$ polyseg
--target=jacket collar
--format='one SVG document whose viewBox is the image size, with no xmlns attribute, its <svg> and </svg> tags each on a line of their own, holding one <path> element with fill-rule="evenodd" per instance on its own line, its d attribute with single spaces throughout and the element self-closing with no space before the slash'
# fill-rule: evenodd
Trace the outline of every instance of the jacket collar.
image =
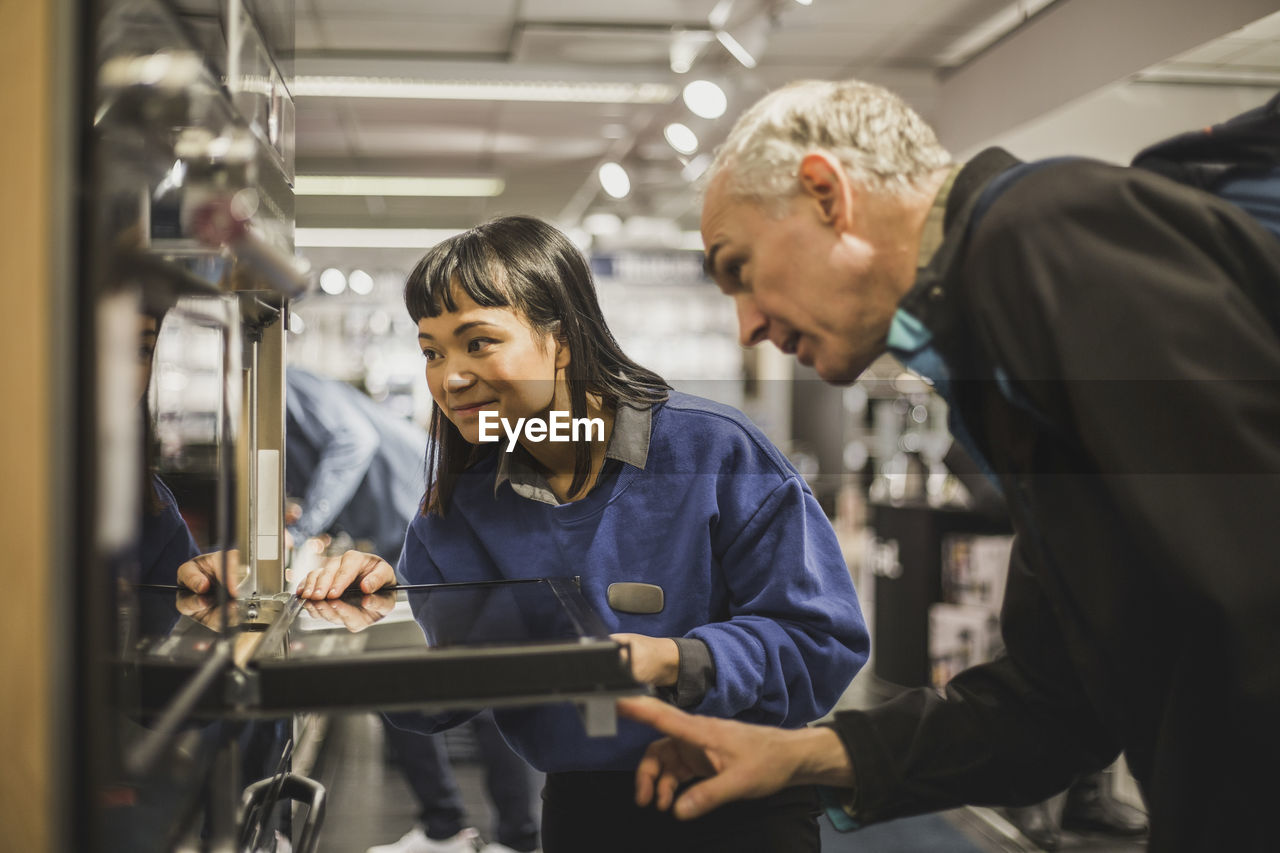
<svg viewBox="0 0 1280 853">
<path fill-rule="evenodd" d="M 899 304 L 899 309 L 911 315 L 936 335 L 945 333 L 956 318 L 953 308 L 955 280 L 950 273 L 966 243 L 973 209 L 982 191 L 993 178 L 1021 162 L 1005 150 L 998 148 L 987 148 L 963 166 L 956 175 L 947 198 L 943 229 L 943 241 L 928 264 L 918 272 L 915 283 Z"/>
</svg>

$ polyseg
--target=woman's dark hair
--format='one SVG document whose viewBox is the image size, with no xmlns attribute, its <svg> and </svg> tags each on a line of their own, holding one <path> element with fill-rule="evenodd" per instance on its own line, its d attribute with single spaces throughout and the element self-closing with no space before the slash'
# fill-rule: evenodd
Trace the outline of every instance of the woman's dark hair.
<svg viewBox="0 0 1280 853">
<path fill-rule="evenodd" d="M 480 307 L 509 307 L 523 315 L 538 335 L 552 333 L 568 346 L 571 356 L 566 376 L 573 418 L 587 417 L 587 393 L 594 393 L 610 406 L 625 403 L 641 409 L 666 399 L 669 386 L 659 375 L 636 364 L 621 350 L 603 318 L 586 258 L 560 230 L 534 217 L 510 216 L 492 220 L 436 245 L 419 262 L 407 278 L 404 294 L 405 306 L 415 322 L 457 310 L 456 294 L 464 293 Z M 427 495 L 422 512 L 447 513 L 459 475 L 488 453 L 499 452 L 498 445 L 471 445 L 437 406 L 433 406 L 430 430 L 436 448 L 427 461 Z M 574 476 L 568 494 L 577 494 L 590 475 L 590 447 L 584 442 L 576 447 Z"/>
</svg>

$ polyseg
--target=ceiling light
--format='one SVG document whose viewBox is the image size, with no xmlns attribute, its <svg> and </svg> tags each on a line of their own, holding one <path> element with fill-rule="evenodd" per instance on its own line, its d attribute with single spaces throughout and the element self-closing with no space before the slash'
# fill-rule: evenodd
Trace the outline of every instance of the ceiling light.
<svg viewBox="0 0 1280 853">
<path fill-rule="evenodd" d="M 704 80 L 696 80 L 686 85 L 683 91 L 683 99 L 687 107 L 697 116 L 707 119 L 716 119 L 723 115 L 727 108 L 727 99 L 722 89 L 713 82 Z"/>
<path fill-rule="evenodd" d="M 708 16 L 708 23 L 715 29 L 721 29 L 727 24 L 734 4 L 734 0 L 719 0 Z"/>
<path fill-rule="evenodd" d="M 347 286 L 347 280 L 344 274 L 339 270 L 335 268 L 326 268 L 320 275 L 319 281 L 321 289 L 326 293 L 332 295 L 338 295 L 344 292 Z"/>
<path fill-rule="evenodd" d="M 685 250 L 701 251 L 705 248 L 701 232 L 688 230 L 680 232 L 680 237 L 677 248 Z"/>
<path fill-rule="evenodd" d="M 669 124 L 664 128 L 664 136 L 667 142 L 679 153 L 685 155 L 690 155 L 696 152 L 699 144 L 696 134 L 686 125 L 677 122 Z"/>
<path fill-rule="evenodd" d="M 598 175 L 601 186 L 607 194 L 616 199 L 620 199 L 626 197 L 630 191 L 631 186 L 629 177 L 625 169 L 619 164 L 615 162 L 606 162 L 598 169 Z"/>
<path fill-rule="evenodd" d="M 295 246 L 299 248 L 405 248 L 425 250 L 444 240 L 461 233 L 463 229 L 368 228 L 295 228 Z"/>
<path fill-rule="evenodd" d="M 703 49 L 713 39 L 713 34 L 705 30 L 678 30 L 673 34 L 669 49 L 669 62 L 672 72 L 679 74 L 687 73 Z"/>
<path fill-rule="evenodd" d="M 500 195 L 505 187 L 503 179 L 494 178 L 463 178 L 396 176 L 336 176 L 300 175 L 296 177 L 295 194 L 307 196 L 399 196 L 422 197 L 492 197 Z"/>
<path fill-rule="evenodd" d="M 348 278 L 348 284 L 352 292 L 358 295 L 367 295 L 372 292 L 374 285 L 373 278 L 366 272 L 357 268 L 351 272 Z"/>
<path fill-rule="evenodd" d="M 589 253 L 592 245 L 593 239 L 591 235 L 581 228 L 567 228 L 565 233 L 572 243 L 583 253 Z"/>
<path fill-rule="evenodd" d="M 589 214 L 583 219 L 582 226 L 587 233 L 593 236 L 609 236 L 619 233 L 622 228 L 622 221 L 616 214 L 607 212 Z"/>
<path fill-rule="evenodd" d="M 715 33 L 717 39 L 740 64 L 749 69 L 753 69 L 757 66 L 757 62 L 750 52 L 727 31 L 721 30 Z"/>
<path fill-rule="evenodd" d="M 291 311 L 289 314 L 289 331 L 296 334 L 300 334 L 305 331 L 306 325 L 300 314 Z"/>
<path fill-rule="evenodd" d="M 663 83 L 543 81 L 452 81 L 402 78 L 339 76 L 298 76 L 293 87 L 295 97 L 325 97 L 453 100 L 560 102 L 643 104 L 658 104 L 671 102 L 675 94 L 673 86 Z"/>
<path fill-rule="evenodd" d="M 799 5 L 808 6 L 812 5 L 813 0 L 795 0 Z"/>
<path fill-rule="evenodd" d="M 1232 85 L 1274 88 L 1280 85 L 1280 73 L 1260 69 L 1238 68 L 1226 68 L 1180 67 L 1176 61 L 1142 71 L 1133 76 L 1133 80 L 1138 83 Z"/>
<path fill-rule="evenodd" d="M 688 162 L 681 171 L 681 175 L 683 179 L 689 182 L 695 181 L 702 176 L 713 160 L 708 153 L 703 153 L 698 155 Z"/>
<path fill-rule="evenodd" d="M 1008 34 L 1021 26 L 1035 14 L 1052 4 L 1056 0 L 1017 0 L 960 36 L 935 57 L 935 62 L 942 67 L 954 67 L 960 65 L 983 51 Z"/>
</svg>

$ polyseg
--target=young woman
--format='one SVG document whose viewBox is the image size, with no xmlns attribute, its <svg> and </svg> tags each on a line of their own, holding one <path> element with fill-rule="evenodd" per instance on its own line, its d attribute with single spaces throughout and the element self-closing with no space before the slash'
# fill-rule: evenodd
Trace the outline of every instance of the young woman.
<svg viewBox="0 0 1280 853">
<path fill-rule="evenodd" d="M 604 322 L 586 261 L 562 232 L 534 218 L 512 216 L 485 224 L 434 247 L 406 281 L 405 302 L 417 325 L 434 407 L 431 429 L 436 440 L 422 512 L 410 525 L 397 570 L 411 584 L 579 575 L 583 594 L 631 651 L 634 675 L 693 712 L 789 727 L 799 727 L 828 712 L 867 657 L 868 639 L 845 563 L 830 525 L 804 481 L 747 418 L 732 408 L 670 390 L 663 380 L 624 355 Z M 806 851 L 819 849 L 814 794 L 798 789 L 724 809 L 688 824 L 634 803 L 634 769 L 654 733 L 623 720 L 616 738 L 587 738 L 572 707 L 551 705 L 495 712 L 499 725 L 515 749 L 546 775 L 542 841 L 546 851 Z M 298 592 L 308 598 L 338 597 L 354 581 L 368 593 L 395 580 L 390 566 L 372 555 L 351 553 L 335 568 L 312 575 Z M 510 443 L 504 422 L 598 419 L 599 430 L 580 430 L 576 441 L 533 440 L 526 429 Z M 640 604 L 610 591 L 610 585 L 632 583 L 662 587 L 662 606 Z"/>
</svg>

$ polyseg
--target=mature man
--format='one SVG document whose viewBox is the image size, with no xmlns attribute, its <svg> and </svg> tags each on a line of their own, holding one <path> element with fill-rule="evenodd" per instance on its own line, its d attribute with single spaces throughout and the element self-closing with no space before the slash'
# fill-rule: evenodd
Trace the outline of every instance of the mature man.
<svg viewBox="0 0 1280 853">
<path fill-rule="evenodd" d="M 1280 243 L 1238 207 L 1142 170 L 1074 159 L 1024 167 L 1004 151 L 990 148 L 962 167 L 953 166 L 928 126 L 895 96 L 867 83 L 797 83 L 766 96 L 739 120 L 712 167 L 701 223 L 709 272 L 736 306 L 744 345 L 769 340 L 833 383 L 849 382 L 886 350 L 929 379 L 950 404 L 953 433 L 1000 483 L 1018 530 L 1002 615 L 1007 656 L 954 677 L 943 695 L 922 688 L 869 711 L 843 712 L 828 726 L 788 732 L 690 716 L 654 700 L 628 700 L 621 710 L 670 734 L 651 748 L 637 773 L 637 798 L 691 818 L 730 800 L 797 784 L 825 783 L 842 808 L 835 819 L 861 824 L 968 803 L 1026 804 L 1067 787 L 1075 775 L 1107 766 L 1123 751 L 1150 807 L 1152 850 L 1275 849 L 1269 811 L 1280 798 L 1275 767 L 1280 760 L 1280 364 L 1276 292 L 1280 285 Z M 678 783 L 705 777 L 675 797 Z"/>
</svg>

